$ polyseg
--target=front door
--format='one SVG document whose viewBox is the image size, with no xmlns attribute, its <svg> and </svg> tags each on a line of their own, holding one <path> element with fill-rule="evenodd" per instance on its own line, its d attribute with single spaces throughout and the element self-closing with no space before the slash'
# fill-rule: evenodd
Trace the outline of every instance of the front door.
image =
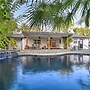
<svg viewBox="0 0 90 90">
<path fill-rule="evenodd" d="M 81 40 L 79 41 L 78 42 L 79 49 L 83 49 L 83 40 Z"/>
</svg>

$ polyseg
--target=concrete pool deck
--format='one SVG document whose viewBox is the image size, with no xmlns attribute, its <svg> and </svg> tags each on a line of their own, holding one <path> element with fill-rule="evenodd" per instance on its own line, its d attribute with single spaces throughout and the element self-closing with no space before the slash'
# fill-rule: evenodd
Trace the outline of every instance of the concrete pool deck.
<svg viewBox="0 0 90 90">
<path fill-rule="evenodd" d="M 86 50 L 73 50 L 75 51 L 67 50 L 58 50 L 54 49 L 56 50 L 25 50 L 18 52 L 18 56 L 32 55 L 42 56 L 46 56 L 59 55 L 64 55 L 73 54 L 77 54 L 90 55 L 90 49 Z"/>
</svg>

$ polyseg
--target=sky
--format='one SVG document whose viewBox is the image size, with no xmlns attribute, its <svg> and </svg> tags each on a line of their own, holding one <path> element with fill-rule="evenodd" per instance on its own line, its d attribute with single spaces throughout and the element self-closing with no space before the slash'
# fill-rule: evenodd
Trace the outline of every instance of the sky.
<svg viewBox="0 0 90 90">
<path fill-rule="evenodd" d="M 14 16 L 14 18 L 16 18 L 20 15 L 24 13 L 26 9 L 26 6 L 24 5 L 20 7 L 19 10 L 15 11 Z M 21 23 L 18 23 L 18 25 L 21 25 Z M 21 22 L 24 23 L 24 22 L 25 21 Z"/>
<path fill-rule="evenodd" d="M 26 7 L 25 6 L 24 4 L 20 9 L 15 12 L 14 17 L 16 18 L 17 17 L 24 12 Z"/>
</svg>

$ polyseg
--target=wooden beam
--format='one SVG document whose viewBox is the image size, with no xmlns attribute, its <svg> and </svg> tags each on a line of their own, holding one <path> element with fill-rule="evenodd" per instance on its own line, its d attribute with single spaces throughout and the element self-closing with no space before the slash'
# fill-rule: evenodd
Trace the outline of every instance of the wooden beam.
<svg viewBox="0 0 90 90">
<path fill-rule="evenodd" d="M 48 43 L 47 41 L 48 47 L 49 50 L 51 46 L 50 45 L 50 34 L 48 37 Z"/>
<path fill-rule="evenodd" d="M 68 35 L 67 37 L 67 50 L 69 45 L 68 40 Z"/>
<path fill-rule="evenodd" d="M 28 40 L 29 38 L 27 34 L 26 39 L 26 44 L 25 49 L 28 49 Z"/>
</svg>

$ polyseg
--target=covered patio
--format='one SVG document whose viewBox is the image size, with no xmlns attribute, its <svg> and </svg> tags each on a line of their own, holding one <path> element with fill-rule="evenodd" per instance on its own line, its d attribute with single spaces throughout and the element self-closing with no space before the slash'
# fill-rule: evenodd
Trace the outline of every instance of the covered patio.
<svg viewBox="0 0 90 90">
<path fill-rule="evenodd" d="M 18 46 L 20 49 L 21 50 L 36 49 L 68 49 L 68 36 L 71 34 L 67 33 L 61 33 L 47 32 L 22 32 L 18 34 L 10 34 L 12 35 L 8 37 L 16 39 L 17 48 Z M 63 44 L 66 43 L 65 45 Z"/>
<path fill-rule="evenodd" d="M 68 36 L 70 34 L 66 33 L 59 33 L 45 32 L 38 32 L 38 33 L 37 35 L 34 31 L 32 35 L 31 33 L 29 34 L 25 34 L 27 35 L 26 40 L 26 45 L 25 49 L 64 49 L 64 43 L 63 45 L 64 41 L 67 43 L 66 45 L 67 45 L 65 49 L 69 48 L 68 47 Z"/>
</svg>

